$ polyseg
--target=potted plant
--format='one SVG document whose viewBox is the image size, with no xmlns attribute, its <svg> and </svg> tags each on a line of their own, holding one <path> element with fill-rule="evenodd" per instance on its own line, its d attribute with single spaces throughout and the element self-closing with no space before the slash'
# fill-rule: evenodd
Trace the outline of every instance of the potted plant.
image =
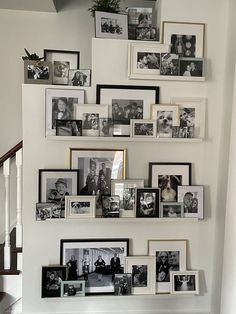
<svg viewBox="0 0 236 314">
<path fill-rule="evenodd" d="M 88 9 L 93 17 L 95 16 L 95 11 L 101 11 L 105 12 L 118 13 L 120 9 L 120 0 L 93 0 L 93 4 L 91 8 Z"/>
</svg>

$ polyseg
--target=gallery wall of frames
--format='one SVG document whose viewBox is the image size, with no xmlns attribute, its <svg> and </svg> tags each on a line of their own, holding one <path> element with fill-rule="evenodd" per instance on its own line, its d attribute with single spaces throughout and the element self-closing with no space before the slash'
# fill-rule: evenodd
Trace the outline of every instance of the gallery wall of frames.
<svg viewBox="0 0 236 314">
<path fill-rule="evenodd" d="M 44 255 L 35 255 L 38 260 L 33 277 L 37 300 L 44 311 L 51 306 L 38 299 L 88 297 L 92 295 L 116 296 L 170 294 L 179 295 L 183 298 L 188 295 L 202 297 L 205 289 L 199 283 L 205 281 L 206 275 L 193 248 L 196 244 L 196 238 L 188 234 L 190 225 L 195 231 L 205 220 L 204 183 L 197 179 L 199 161 L 196 153 L 205 138 L 205 113 L 207 109 L 207 99 L 196 94 L 184 93 L 189 84 L 204 84 L 204 44 L 205 24 L 165 21 L 162 25 L 162 30 L 158 42 L 157 30 L 151 22 L 152 12 L 142 8 L 130 8 L 127 14 L 96 13 L 95 20 L 97 38 L 93 39 L 93 69 L 84 69 L 80 62 L 80 51 L 53 50 L 44 49 L 45 62 L 41 64 L 41 71 L 45 66 L 47 71 L 36 79 L 32 73 L 39 65 L 28 61 L 25 65 L 25 84 L 23 88 L 23 111 L 25 122 L 24 141 L 29 144 L 34 143 L 27 132 L 33 127 L 37 146 L 33 153 L 27 145 L 23 157 L 31 163 L 25 167 L 25 175 L 32 171 L 26 182 L 25 192 L 31 186 L 36 187 L 32 195 L 27 195 L 26 206 L 31 208 L 32 226 L 26 230 L 26 234 L 34 227 L 34 233 L 46 232 L 49 243 Z M 109 69 L 113 61 L 106 56 L 115 48 L 114 56 L 126 54 L 125 61 L 119 61 L 117 66 Z M 101 64 L 107 58 L 105 74 L 101 72 Z M 140 26 L 142 16 L 147 19 L 147 26 Z M 187 146 L 192 145 L 190 155 L 183 153 Z M 181 96 L 172 92 L 179 89 L 180 83 L 183 92 Z M 31 103 L 34 97 L 37 98 L 32 109 Z M 120 76 L 124 78 L 120 81 L 112 75 Z M 144 239 L 139 236 L 138 232 L 145 233 Z M 28 297 L 33 293 L 27 289 Z M 174 226 L 174 232 L 167 231 Z M 33 280 L 26 273 L 26 279 Z M 60 304 L 64 310 L 67 306 Z M 44 157 L 40 158 L 42 150 Z M 171 83 L 172 91 L 168 88 Z M 165 80 L 165 85 L 160 84 Z"/>
</svg>

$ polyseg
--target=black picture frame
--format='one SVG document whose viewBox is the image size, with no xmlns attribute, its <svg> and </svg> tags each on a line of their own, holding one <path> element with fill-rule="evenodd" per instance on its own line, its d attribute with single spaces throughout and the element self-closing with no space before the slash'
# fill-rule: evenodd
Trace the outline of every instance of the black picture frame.
<svg viewBox="0 0 236 314">
<path fill-rule="evenodd" d="M 41 293 L 41 298 L 47 298 L 60 297 L 61 295 L 61 282 L 66 280 L 67 278 L 67 267 L 58 265 L 59 266 L 43 266 L 42 268 L 42 272 Z M 52 276 L 51 280 L 50 276 Z"/>
<path fill-rule="evenodd" d="M 160 216 L 160 189 L 158 188 L 137 188 L 136 191 L 136 217 L 139 218 L 159 218 Z M 143 196 L 148 197 L 151 201 L 147 203 Z M 152 202 L 153 196 L 154 198 L 153 194 L 155 194 L 154 202 Z M 141 202 L 141 197 L 143 198 Z M 146 195 L 142 194 L 145 193 Z"/>
<path fill-rule="evenodd" d="M 97 294 L 114 294 L 114 285 L 112 279 L 115 273 L 124 273 L 125 257 L 129 255 L 129 238 L 91 238 L 89 239 L 60 239 L 60 264 L 65 266 L 69 264 L 68 280 L 85 280 L 86 282 L 85 293 L 90 295 Z M 98 271 L 96 262 L 100 254 L 105 263 L 99 271 Z M 74 259 L 76 260 L 77 268 L 73 270 L 70 265 L 71 255 L 74 255 Z M 112 261 L 113 257 L 116 252 L 119 259 L 118 267 L 116 269 Z M 103 277 L 99 282 L 99 276 L 100 272 L 105 278 L 103 282 Z M 77 262 L 81 262 L 84 267 L 78 267 Z M 77 278 L 72 279 L 73 275 Z"/>
<path fill-rule="evenodd" d="M 170 195 L 168 195 L 168 199 L 163 196 L 163 191 L 165 187 L 163 182 L 162 186 L 157 182 L 153 182 L 152 177 L 153 179 L 153 170 L 154 166 L 166 167 L 168 169 L 169 167 L 169 172 L 164 172 L 163 169 L 160 173 L 160 175 L 164 177 L 165 176 L 169 178 L 163 178 L 167 180 L 172 180 L 171 176 L 176 178 L 177 180 L 179 175 L 182 176 L 181 179 L 181 184 L 175 182 L 175 187 L 173 190 L 177 193 L 177 189 L 178 185 L 191 185 L 192 167 L 192 163 L 188 162 L 149 162 L 149 174 L 148 181 L 149 187 L 156 187 L 161 189 L 160 194 L 161 192 L 161 202 L 177 202 L 177 194 L 174 197 L 174 191 L 172 197 L 176 198 L 174 200 L 170 198 Z M 158 174 L 155 174 L 155 177 L 158 181 Z M 175 168 L 175 172 L 173 172 L 173 168 Z"/>
<path fill-rule="evenodd" d="M 64 50 L 46 49 L 44 49 L 44 61 L 47 61 L 47 54 L 50 53 L 54 53 L 69 54 L 77 54 L 77 67 L 74 69 L 79 69 L 80 63 L 80 51 L 76 51 Z"/>
</svg>

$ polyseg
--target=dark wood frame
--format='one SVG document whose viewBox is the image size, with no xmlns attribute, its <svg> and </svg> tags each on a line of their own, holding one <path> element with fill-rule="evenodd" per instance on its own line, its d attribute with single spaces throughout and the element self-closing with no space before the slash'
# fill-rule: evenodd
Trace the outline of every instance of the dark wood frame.
<svg viewBox="0 0 236 314">
<path fill-rule="evenodd" d="M 136 191 L 136 198 L 135 196 L 136 204 L 136 217 L 139 218 L 159 218 L 160 216 L 160 189 L 158 188 L 137 188 Z M 141 192 L 151 193 L 155 193 L 156 195 L 155 210 L 154 215 L 150 216 L 146 216 L 141 214 L 140 211 L 140 193 L 143 193 Z"/>
<path fill-rule="evenodd" d="M 65 281 L 67 278 L 67 267 L 65 266 L 43 266 L 42 269 L 42 273 L 41 290 L 41 298 L 45 298 L 60 297 L 61 295 L 61 290 L 60 288 L 58 293 L 52 293 L 52 295 L 47 294 L 45 290 L 46 288 L 46 272 L 50 270 L 53 271 L 58 271 L 62 270 L 62 274 L 63 276 L 62 281 Z"/>
<path fill-rule="evenodd" d="M 91 238 L 87 239 L 61 239 L 60 242 L 60 265 L 62 265 L 63 261 L 63 251 L 64 243 L 75 243 L 79 242 L 83 243 L 108 242 L 123 242 L 125 243 L 127 252 L 127 256 L 129 256 L 129 239 L 127 238 L 97 238 L 99 239 L 94 238 Z M 85 293 L 91 295 L 97 294 L 101 295 L 102 294 L 107 295 L 114 294 L 114 292 L 94 292 L 90 293 Z"/>
</svg>

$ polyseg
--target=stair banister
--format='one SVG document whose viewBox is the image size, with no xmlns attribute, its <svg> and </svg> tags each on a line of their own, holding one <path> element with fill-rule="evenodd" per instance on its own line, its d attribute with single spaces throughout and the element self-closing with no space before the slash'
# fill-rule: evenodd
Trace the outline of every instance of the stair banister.
<svg viewBox="0 0 236 314">
<path fill-rule="evenodd" d="M 3 164 L 3 172 L 5 183 L 5 237 L 4 256 L 4 269 L 8 270 L 9 269 L 11 268 L 11 253 L 10 234 L 10 191 L 9 187 L 10 167 L 10 158 L 8 158 Z"/>
<path fill-rule="evenodd" d="M 22 147 L 20 150 L 16 152 L 16 157 L 17 177 L 17 214 L 16 233 L 16 247 L 22 248 L 22 246 L 23 238 L 22 240 L 23 235 L 22 216 Z"/>
</svg>

